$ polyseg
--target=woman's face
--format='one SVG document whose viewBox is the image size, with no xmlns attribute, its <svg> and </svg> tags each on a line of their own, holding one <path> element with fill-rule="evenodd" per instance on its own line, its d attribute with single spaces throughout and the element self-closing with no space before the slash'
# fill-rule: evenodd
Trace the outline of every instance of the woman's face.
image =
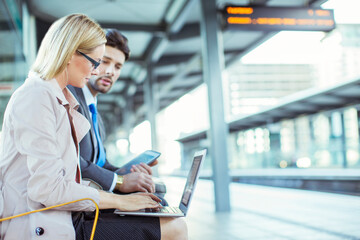
<svg viewBox="0 0 360 240">
<path fill-rule="evenodd" d="M 97 67 L 95 70 L 93 63 L 83 55 L 77 52 L 75 52 L 68 66 L 68 83 L 66 84 L 76 87 L 82 88 L 90 78 L 93 75 L 98 75 L 99 71 Z M 95 47 L 94 51 L 86 55 L 91 58 L 97 62 L 100 62 L 104 54 L 105 50 L 105 44 Z"/>
</svg>

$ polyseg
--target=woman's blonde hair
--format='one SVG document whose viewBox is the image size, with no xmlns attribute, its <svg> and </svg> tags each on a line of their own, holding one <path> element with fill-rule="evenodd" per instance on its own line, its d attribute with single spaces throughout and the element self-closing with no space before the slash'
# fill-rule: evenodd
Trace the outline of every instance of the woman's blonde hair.
<svg viewBox="0 0 360 240">
<path fill-rule="evenodd" d="M 85 15 L 81 14 L 72 14 L 61 18 L 54 22 L 49 29 L 41 43 L 35 62 L 32 67 L 31 70 L 38 73 L 44 80 L 50 80 L 65 69 L 67 64 L 76 50 L 78 50 L 86 54 L 92 51 L 100 45 L 106 43 L 106 36 L 102 28 L 94 21 Z"/>
</svg>

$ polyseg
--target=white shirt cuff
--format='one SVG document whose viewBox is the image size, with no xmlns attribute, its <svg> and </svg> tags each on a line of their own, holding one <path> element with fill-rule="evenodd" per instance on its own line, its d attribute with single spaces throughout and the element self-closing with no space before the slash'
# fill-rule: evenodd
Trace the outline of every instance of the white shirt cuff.
<svg viewBox="0 0 360 240">
<path fill-rule="evenodd" d="M 114 192 L 113 191 L 116 185 L 117 178 L 117 174 L 115 173 L 114 172 L 114 176 L 112 184 L 109 190 L 110 192 Z"/>
</svg>

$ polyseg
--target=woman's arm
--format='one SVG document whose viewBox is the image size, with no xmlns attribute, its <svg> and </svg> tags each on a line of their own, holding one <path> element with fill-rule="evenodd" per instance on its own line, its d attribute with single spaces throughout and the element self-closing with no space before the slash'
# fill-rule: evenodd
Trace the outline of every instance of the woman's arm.
<svg viewBox="0 0 360 240">
<path fill-rule="evenodd" d="M 162 200 L 150 193 L 138 193 L 123 195 L 114 194 L 99 190 L 100 197 L 100 201 L 99 208 L 102 209 L 114 209 L 112 208 L 118 209 L 122 211 L 134 211 L 139 210 L 145 208 L 156 208 L 162 206 L 158 203 Z"/>
</svg>

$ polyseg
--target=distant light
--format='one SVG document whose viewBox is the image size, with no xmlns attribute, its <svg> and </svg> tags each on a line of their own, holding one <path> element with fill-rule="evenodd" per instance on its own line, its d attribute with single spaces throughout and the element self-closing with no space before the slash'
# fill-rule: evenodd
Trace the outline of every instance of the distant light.
<svg viewBox="0 0 360 240">
<path fill-rule="evenodd" d="M 129 137 L 130 145 L 130 152 L 137 154 L 138 154 L 145 150 L 150 149 L 152 145 L 151 140 L 151 133 L 150 122 L 148 121 L 144 121 L 135 127 Z"/>
<path fill-rule="evenodd" d="M 351 149 L 346 151 L 347 162 L 349 166 L 356 166 L 356 165 L 359 161 L 360 157 L 359 156 L 359 152 L 355 150 L 351 150 Z"/>
<path fill-rule="evenodd" d="M 288 166 L 287 161 L 283 160 L 282 161 L 281 160 L 279 164 L 280 168 L 286 168 Z"/>
<path fill-rule="evenodd" d="M 125 155 L 128 151 L 129 143 L 127 139 L 118 139 L 116 142 L 117 149 L 119 150 L 120 154 Z"/>
<path fill-rule="evenodd" d="M 302 157 L 304 158 L 299 158 L 296 162 L 296 166 L 299 168 L 309 168 L 311 165 L 311 159 L 307 157 Z"/>
<path fill-rule="evenodd" d="M 327 150 L 319 150 L 314 153 L 314 158 L 316 161 L 316 165 L 320 167 L 327 167 L 331 164 L 331 160 L 332 158 L 330 152 Z"/>
</svg>

